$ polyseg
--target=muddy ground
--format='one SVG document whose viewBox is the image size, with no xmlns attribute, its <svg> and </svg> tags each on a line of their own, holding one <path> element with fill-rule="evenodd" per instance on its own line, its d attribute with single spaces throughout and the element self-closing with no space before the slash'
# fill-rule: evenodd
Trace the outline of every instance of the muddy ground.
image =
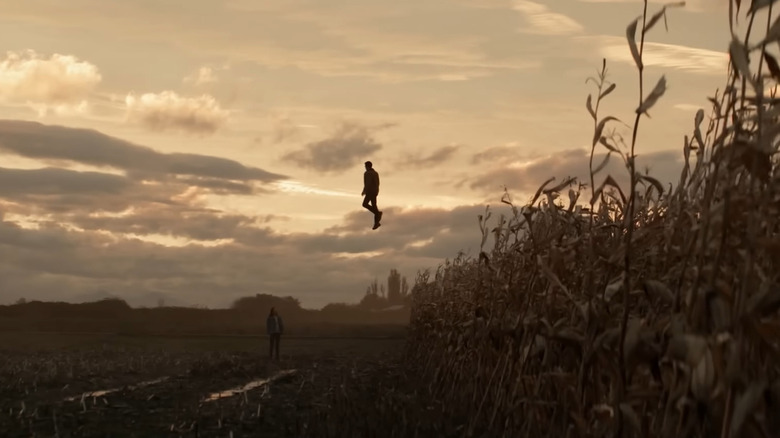
<svg viewBox="0 0 780 438">
<path fill-rule="evenodd" d="M 266 339 L 249 337 L 222 337 L 164 338 L 80 335 L 18 334 L 0 333 L 0 429 L 5 437 L 231 437 L 383 436 L 370 424 L 352 424 L 384 414 L 373 405 L 378 396 L 371 392 L 403 387 L 408 380 L 401 373 L 401 356 L 405 341 L 397 339 L 283 339 L 281 361 L 268 360 Z M 269 383 L 250 390 L 208 401 L 209 395 L 245 385 L 259 379 L 272 379 Z M 101 389 L 114 391 L 96 395 L 84 395 Z M 373 409 L 372 415 L 361 414 L 367 409 Z"/>
</svg>

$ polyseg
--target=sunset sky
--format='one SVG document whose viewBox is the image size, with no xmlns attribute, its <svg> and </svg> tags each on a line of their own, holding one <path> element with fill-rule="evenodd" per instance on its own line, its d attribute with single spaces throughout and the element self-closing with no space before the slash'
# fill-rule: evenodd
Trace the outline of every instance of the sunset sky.
<svg viewBox="0 0 780 438">
<path fill-rule="evenodd" d="M 111 294 L 136 305 L 154 305 L 160 296 L 171 304 L 223 307 L 242 296 L 259 293 L 296 296 L 307 307 L 360 300 L 373 277 L 385 282 L 390 269 L 397 268 L 413 282 L 416 270 L 435 266 L 462 250 L 473 255 L 479 246 L 478 216 L 489 203 L 497 214 L 508 210 L 499 201 L 505 185 L 521 204 L 547 177 L 587 176 L 587 153 L 593 127 L 584 102 L 592 87 L 584 82 L 606 59 L 616 89 L 601 109 L 630 123 L 638 101 L 636 73 L 625 38 L 625 26 L 642 11 L 640 0 L 165 0 L 0 0 L 0 304 L 25 299 L 80 301 Z M 638 148 L 639 162 L 665 183 L 677 181 L 684 135 L 691 132 L 694 115 L 725 81 L 729 35 L 725 0 L 699 0 L 669 11 L 668 33 L 661 22 L 649 35 L 646 57 L 646 91 L 665 73 L 669 91 L 642 122 Z M 378 205 L 385 212 L 382 227 L 372 232 L 372 215 L 361 208 L 363 161 L 372 160 L 382 179 Z"/>
</svg>

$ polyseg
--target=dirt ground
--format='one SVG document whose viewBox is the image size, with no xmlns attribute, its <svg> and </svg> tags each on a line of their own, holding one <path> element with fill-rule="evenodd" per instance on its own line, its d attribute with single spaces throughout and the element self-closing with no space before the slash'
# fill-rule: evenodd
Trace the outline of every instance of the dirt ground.
<svg viewBox="0 0 780 438">
<path fill-rule="evenodd" d="M 330 412 L 345 412 L 346 406 L 333 406 L 334 401 L 350 398 L 346 391 L 371 390 L 372 380 L 381 374 L 385 380 L 398 366 L 405 341 L 397 339 L 282 339 L 282 359 L 278 362 L 268 360 L 267 339 L 254 337 L 134 337 L 107 335 L 72 334 L 68 335 L 1 333 L 0 338 L 0 429 L 5 437 L 293 437 L 351 435 L 347 429 L 330 431 L 339 421 L 329 419 Z M 280 375 L 266 385 L 209 401 L 209 395 Z M 84 394 L 102 390 L 113 391 L 95 395 Z M 372 403 L 370 397 L 361 403 Z"/>
</svg>

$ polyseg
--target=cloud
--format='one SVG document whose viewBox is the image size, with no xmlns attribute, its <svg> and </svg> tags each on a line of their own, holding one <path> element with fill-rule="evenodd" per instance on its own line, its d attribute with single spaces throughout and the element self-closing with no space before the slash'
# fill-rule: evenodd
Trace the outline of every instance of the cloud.
<svg viewBox="0 0 780 438">
<path fill-rule="evenodd" d="M 227 121 L 230 112 L 222 109 L 217 101 L 212 96 L 204 94 L 198 97 L 182 97 L 172 91 L 164 91 L 160 93 L 146 93 L 137 97 L 131 93 L 125 99 L 128 120 L 137 121 L 144 126 L 154 131 L 166 131 L 170 130 L 198 134 L 212 134 L 222 127 Z"/>
<path fill-rule="evenodd" d="M 166 206 L 200 206 L 200 195 L 255 195 L 276 190 L 272 184 L 287 177 L 220 157 L 184 153 L 165 154 L 90 130 L 50 126 L 34 122 L 12 121 L 0 121 L 0 152 L 10 153 L 48 164 L 47 168 L 29 169 L 16 169 L 0 168 L 0 204 L 4 205 L 2 210 L 22 215 L 75 214 L 86 212 L 107 212 L 120 213 L 132 208 L 162 208 Z M 100 171 L 82 172 L 66 168 L 70 166 L 95 168 Z"/>
<path fill-rule="evenodd" d="M 415 208 L 403 209 L 396 207 L 383 207 L 384 216 L 382 228 L 383 234 L 366 236 L 370 231 L 367 226 L 364 211 L 356 211 L 348 214 L 342 224 L 331 228 L 321 235 L 302 239 L 302 243 L 308 251 L 322 251 L 334 247 L 339 251 L 349 253 L 376 251 L 385 251 L 383 257 L 396 253 L 433 259 L 453 258 L 460 251 L 474 255 L 479 248 L 480 238 L 477 222 L 478 215 L 485 213 L 485 205 L 462 205 L 452 209 L 434 208 Z M 502 213 L 509 213 L 503 206 L 493 206 L 492 210 Z M 487 243 L 492 245 L 492 239 Z"/>
<path fill-rule="evenodd" d="M 37 110 L 43 116 L 51 109 L 61 113 L 66 112 L 85 112 L 87 104 L 87 97 L 101 81 L 102 77 L 95 65 L 70 55 L 53 54 L 47 58 L 30 49 L 22 53 L 10 51 L 0 61 L 0 98 L 6 102 L 27 104 Z"/>
<path fill-rule="evenodd" d="M 176 181 L 187 185 L 207 189 L 212 193 L 217 194 L 233 194 L 248 195 L 262 193 L 269 193 L 269 190 L 256 187 L 247 182 L 239 181 L 232 181 L 215 178 L 191 177 L 186 177 L 182 178 L 176 178 Z"/>
<path fill-rule="evenodd" d="M 478 164 L 501 161 L 504 162 L 510 162 L 522 159 L 528 160 L 534 157 L 534 154 L 524 153 L 517 143 L 510 143 L 505 145 L 490 147 L 472 155 L 471 160 L 471 164 L 478 165 Z"/>
<path fill-rule="evenodd" d="M 650 42 L 645 42 L 643 60 L 645 66 L 654 66 L 681 70 L 693 73 L 722 76 L 722 72 L 726 70 L 729 60 L 727 53 L 680 45 L 667 44 Z M 601 55 L 608 59 L 634 65 L 634 61 L 627 46 L 625 38 L 613 36 L 602 35 L 597 37 L 580 37 L 586 39 L 595 38 L 600 49 Z"/>
<path fill-rule="evenodd" d="M 581 183 L 589 183 L 589 150 L 584 148 L 563 151 L 541 157 L 527 163 L 497 166 L 471 180 L 470 188 L 488 193 L 494 193 L 505 186 L 511 192 L 534 193 L 543 182 L 554 176 L 558 182 L 567 177 L 576 177 Z M 682 151 L 667 150 L 645 154 L 637 154 L 637 171 L 643 172 L 649 167 L 650 174 L 664 184 L 677 184 L 683 164 Z M 612 175 L 620 185 L 627 184 L 627 174 L 621 158 L 613 154 L 605 168 L 595 175 L 596 186 L 608 175 Z M 594 169 L 601 163 L 606 155 L 597 151 L 594 157 Z"/>
<path fill-rule="evenodd" d="M 271 122 L 273 126 L 272 127 L 271 139 L 274 144 L 284 143 L 285 142 L 294 140 L 298 140 L 301 136 L 304 126 L 296 123 L 287 115 L 275 115 Z"/>
<path fill-rule="evenodd" d="M 680 103 L 674 105 L 674 108 L 677 109 L 688 112 L 693 113 L 697 112 L 700 109 L 705 109 L 706 111 L 706 108 L 700 105 L 696 105 L 687 103 Z"/>
<path fill-rule="evenodd" d="M 86 195 L 101 193 L 117 195 L 130 185 L 125 177 L 97 172 L 79 172 L 70 170 L 53 168 L 33 169 L 16 169 L 0 168 L 0 197 L 7 197 L 21 195 L 50 195 L 59 196 L 76 192 Z"/>
<path fill-rule="evenodd" d="M 203 181 L 206 188 L 216 179 L 236 181 L 268 183 L 286 178 L 285 176 L 253 167 L 248 167 L 236 161 L 212 156 L 184 153 L 163 153 L 91 130 L 71 128 L 24 121 L 0 120 L 0 151 L 8 152 L 32 159 L 62 161 L 123 170 L 129 174 L 153 180 L 164 181 L 173 176 L 180 177 L 194 177 L 190 182 Z"/>
<path fill-rule="evenodd" d="M 184 78 L 183 81 L 185 83 L 197 85 L 203 85 L 216 82 L 219 80 L 211 67 L 200 67 L 197 72 Z"/>
<path fill-rule="evenodd" d="M 31 169 L 18 169 L 0 168 L 0 204 L 5 212 L 20 215 L 43 215 L 84 212 L 122 212 L 134 205 L 147 204 L 161 205 L 176 203 L 173 199 L 176 195 L 187 189 L 181 185 L 167 184 L 143 184 L 124 176 L 98 172 L 81 172 L 72 170 L 53 168 Z"/>
<path fill-rule="evenodd" d="M 352 123 L 343 123 L 330 138 L 307 144 L 304 148 L 284 155 L 281 160 L 293 163 L 303 168 L 312 169 L 321 173 L 338 172 L 347 170 L 381 149 L 382 145 L 374 139 L 368 127 Z"/>
<path fill-rule="evenodd" d="M 335 197 L 348 197 L 353 198 L 354 194 L 340 191 L 323 189 L 301 183 L 302 182 L 288 180 L 278 182 L 275 184 L 278 190 L 284 192 L 301 193 Z"/>
<path fill-rule="evenodd" d="M 199 241 L 214 241 L 233 238 L 237 229 L 241 227 L 249 227 L 256 223 L 257 219 L 245 215 L 224 213 L 218 210 L 188 205 L 157 205 L 147 204 L 132 208 L 122 216 L 114 216 L 87 214 L 81 214 L 69 215 L 64 218 L 70 223 L 83 230 L 98 231 L 104 231 L 117 234 L 152 235 L 170 236 Z M 260 223 L 267 223 L 261 218 Z"/>
<path fill-rule="evenodd" d="M 401 166 L 416 168 L 433 167 L 444 163 L 450 160 L 453 156 L 462 146 L 457 145 L 447 145 L 449 146 L 444 146 L 430 152 L 427 156 L 423 156 L 419 153 L 409 156 L 401 162 Z"/>
<path fill-rule="evenodd" d="M 517 11 L 523 15 L 526 23 L 525 27 L 520 29 L 524 32 L 542 35 L 571 35 L 583 32 L 583 26 L 573 19 L 563 14 L 553 12 L 545 5 L 527 0 L 514 0 L 513 9 Z"/>
</svg>

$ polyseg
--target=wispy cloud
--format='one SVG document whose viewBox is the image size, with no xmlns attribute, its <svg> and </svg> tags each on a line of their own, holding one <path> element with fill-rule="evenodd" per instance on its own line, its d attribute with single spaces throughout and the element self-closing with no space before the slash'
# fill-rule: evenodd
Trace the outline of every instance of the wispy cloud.
<svg viewBox="0 0 780 438">
<path fill-rule="evenodd" d="M 522 148 L 519 144 L 513 142 L 503 145 L 490 147 L 473 154 L 471 158 L 471 164 L 478 165 L 478 164 L 496 162 L 513 162 L 522 159 L 527 160 L 531 158 L 526 149 Z"/>
<path fill-rule="evenodd" d="M 685 103 L 679 103 L 681 104 L 676 104 L 675 103 L 674 108 L 682 111 L 691 112 L 695 112 L 699 110 L 700 109 L 707 109 L 703 107 L 704 106 Z"/>
<path fill-rule="evenodd" d="M 201 85 L 218 82 L 218 79 L 214 71 L 211 67 L 204 66 L 199 68 L 198 71 L 184 78 L 183 82 L 188 84 Z"/>
<path fill-rule="evenodd" d="M 304 129 L 310 128 L 311 126 L 294 122 L 292 118 L 288 115 L 274 115 L 272 122 L 272 131 L 270 135 L 272 142 L 277 144 L 299 139 Z"/>
<path fill-rule="evenodd" d="M 721 76 L 728 66 L 728 53 L 687 46 L 649 42 L 645 42 L 643 57 L 644 65 L 677 69 L 699 74 L 717 75 Z M 635 64 L 624 37 L 602 35 L 595 37 L 580 37 L 584 39 L 595 39 L 600 48 L 601 55 L 611 60 L 627 63 Z"/>
<path fill-rule="evenodd" d="M 558 181 L 566 177 L 576 177 L 581 183 L 589 180 L 588 160 L 590 150 L 583 148 L 562 151 L 535 158 L 523 163 L 512 163 L 496 166 L 471 180 L 470 185 L 472 189 L 482 190 L 486 193 L 492 193 L 505 186 L 511 191 L 525 194 L 532 193 L 548 178 L 555 177 Z M 682 151 L 664 150 L 637 155 L 637 170 L 643 172 L 649 168 L 650 174 L 664 184 L 677 182 L 683 165 Z M 601 181 L 610 174 L 619 184 L 627 184 L 627 175 L 621 159 L 613 154 L 605 166 L 596 176 L 596 181 Z M 594 156 L 594 167 L 598 166 L 605 158 L 606 154 L 598 152 Z"/>
<path fill-rule="evenodd" d="M 132 121 L 138 121 L 144 126 L 155 131 L 166 131 L 170 130 L 201 134 L 211 134 L 215 132 L 227 122 L 229 112 L 221 108 L 216 99 L 209 95 L 202 95 L 198 97 L 182 97 L 172 91 L 164 91 L 160 93 L 147 93 L 137 96 L 130 94 L 125 98 L 128 119 Z"/>
<path fill-rule="evenodd" d="M 728 0 L 685 0 L 685 6 L 686 10 L 701 12 L 714 8 L 725 8 L 728 4 Z M 630 3 L 636 5 L 640 4 L 635 0 L 580 0 L 578 1 L 589 3 Z M 662 4 L 671 3 L 667 0 L 649 0 L 649 3 Z"/>
<path fill-rule="evenodd" d="M 71 55 L 53 54 L 47 58 L 31 50 L 23 52 L 8 51 L 5 57 L 0 60 L 0 98 L 6 102 L 27 104 L 37 110 L 43 116 L 51 109 L 57 112 L 82 112 L 86 110 L 88 96 L 102 79 L 97 67 L 89 62 L 83 61 Z"/>
<path fill-rule="evenodd" d="M 408 156 L 401 162 L 401 166 L 416 168 L 431 167 L 443 164 L 450 160 L 453 156 L 461 147 L 460 145 L 447 145 L 436 149 L 425 155 L 418 153 Z"/>
<path fill-rule="evenodd" d="M 275 184 L 279 191 L 293 193 L 309 194 L 316 195 L 336 197 L 355 197 L 355 193 L 350 193 L 334 190 L 322 189 L 315 186 L 308 185 L 298 181 L 290 180 L 286 180 L 284 181 L 280 181 Z"/>
<path fill-rule="evenodd" d="M 513 9 L 519 12 L 524 16 L 525 22 L 525 26 L 521 28 L 521 31 L 529 33 L 545 35 L 570 35 L 579 33 L 583 31 L 583 26 L 573 19 L 566 15 L 552 11 L 545 5 L 528 0 L 514 0 Z"/>
</svg>

